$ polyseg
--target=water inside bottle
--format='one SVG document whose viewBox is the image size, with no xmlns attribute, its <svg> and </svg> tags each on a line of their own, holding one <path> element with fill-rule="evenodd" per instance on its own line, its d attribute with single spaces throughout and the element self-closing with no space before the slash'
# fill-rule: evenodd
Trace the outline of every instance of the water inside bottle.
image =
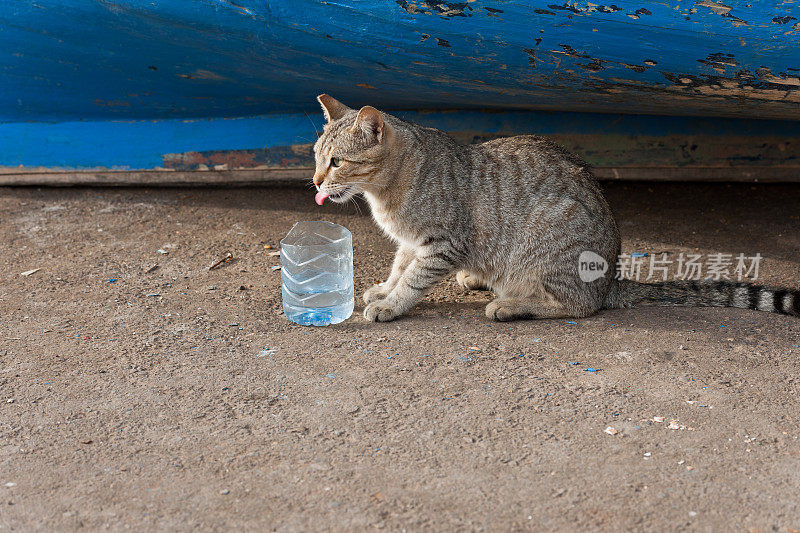
<svg viewBox="0 0 800 533">
<path fill-rule="evenodd" d="M 283 308 L 287 319 L 302 325 L 324 326 L 341 322 L 351 316 L 354 306 L 352 251 L 352 238 L 347 228 L 326 222 L 298 222 L 281 242 L 282 282 Z"/>
</svg>

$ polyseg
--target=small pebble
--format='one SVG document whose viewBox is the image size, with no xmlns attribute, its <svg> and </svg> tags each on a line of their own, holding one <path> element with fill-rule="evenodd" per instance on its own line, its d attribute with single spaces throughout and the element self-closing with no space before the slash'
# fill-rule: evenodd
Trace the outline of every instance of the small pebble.
<svg viewBox="0 0 800 533">
<path fill-rule="evenodd" d="M 230 490 L 228 489 L 224 489 L 220 491 L 220 494 L 224 495 L 228 495 L 230 492 Z"/>
<path fill-rule="evenodd" d="M 672 430 L 676 430 L 680 429 L 680 425 L 679 425 L 677 420 L 671 420 L 668 426 L 669 429 Z"/>
<path fill-rule="evenodd" d="M 618 430 L 611 426 L 609 426 L 603 431 L 606 433 L 610 435 L 616 435 L 618 434 Z"/>
</svg>

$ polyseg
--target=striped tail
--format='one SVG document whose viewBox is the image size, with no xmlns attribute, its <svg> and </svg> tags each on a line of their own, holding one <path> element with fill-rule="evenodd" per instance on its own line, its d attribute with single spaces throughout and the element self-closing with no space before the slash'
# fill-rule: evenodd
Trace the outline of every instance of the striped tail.
<svg viewBox="0 0 800 533">
<path fill-rule="evenodd" d="M 758 310 L 800 317 L 800 289 L 774 288 L 740 282 L 703 280 L 704 281 L 676 281 L 652 283 L 641 283 L 630 280 L 619 280 L 609 293 L 606 302 L 606 308 L 632 307 L 638 303 L 663 306 L 712 307 L 729 307 Z"/>
</svg>

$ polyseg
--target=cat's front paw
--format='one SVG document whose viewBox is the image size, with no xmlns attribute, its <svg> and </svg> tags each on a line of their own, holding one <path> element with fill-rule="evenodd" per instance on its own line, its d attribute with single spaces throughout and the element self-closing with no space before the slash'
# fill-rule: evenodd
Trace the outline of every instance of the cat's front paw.
<svg viewBox="0 0 800 533">
<path fill-rule="evenodd" d="M 389 292 L 385 290 L 383 282 L 382 284 L 377 284 L 371 287 L 364 292 L 363 297 L 365 304 L 369 304 L 376 301 L 384 299 Z"/>
<path fill-rule="evenodd" d="M 392 320 L 398 316 L 394 306 L 392 306 L 387 300 L 377 300 L 367 305 L 364 311 L 364 316 L 368 321 L 375 322 L 387 322 Z"/>
</svg>

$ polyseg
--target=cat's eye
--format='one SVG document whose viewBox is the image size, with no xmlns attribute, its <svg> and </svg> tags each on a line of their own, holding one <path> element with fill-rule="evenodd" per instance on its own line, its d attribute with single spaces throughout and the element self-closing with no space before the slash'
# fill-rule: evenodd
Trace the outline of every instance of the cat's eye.
<svg viewBox="0 0 800 533">
<path fill-rule="evenodd" d="M 336 157 L 332 157 L 330 162 L 330 166 L 336 168 L 340 166 L 342 162 L 342 160 L 341 159 Z"/>
</svg>

